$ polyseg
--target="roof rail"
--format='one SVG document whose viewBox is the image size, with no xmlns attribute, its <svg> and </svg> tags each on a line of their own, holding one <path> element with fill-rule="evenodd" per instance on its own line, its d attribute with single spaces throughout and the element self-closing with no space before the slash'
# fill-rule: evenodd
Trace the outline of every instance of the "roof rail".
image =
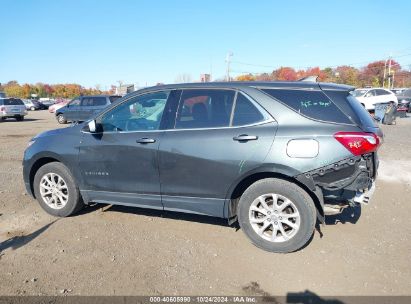
<svg viewBox="0 0 411 304">
<path fill-rule="evenodd" d="M 298 81 L 305 82 L 317 82 L 318 76 L 319 75 L 311 75 L 313 76 L 308 76 L 298 79 Z"/>
</svg>

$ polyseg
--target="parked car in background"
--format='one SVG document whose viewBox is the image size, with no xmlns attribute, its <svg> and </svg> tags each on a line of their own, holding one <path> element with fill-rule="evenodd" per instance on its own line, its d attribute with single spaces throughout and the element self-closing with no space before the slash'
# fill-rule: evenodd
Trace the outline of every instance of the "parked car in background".
<svg viewBox="0 0 411 304">
<path fill-rule="evenodd" d="M 6 94 L 4 92 L 0 92 L 0 98 L 6 98 Z"/>
<path fill-rule="evenodd" d="M 40 102 L 36 100 L 32 99 L 23 99 L 23 101 L 25 105 L 27 110 L 35 111 L 36 110 L 43 110 L 47 109 L 47 106 L 46 106 Z"/>
<path fill-rule="evenodd" d="M 57 121 L 61 124 L 64 124 L 68 122 L 80 122 L 84 121 L 88 119 L 95 114 L 101 111 L 118 99 L 122 96 L 114 95 L 97 95 L 95 96 L 82 96 L 72 99 L 67 105 L 57 109 L 55 113 Z"/>
<path fill-rule="evenodd" d="M 70 101 L 71 100 L 56 100 L 55 104 L 51 105 L 48 110 L 51 113 L 55 113 L 56 111 L 57 110 L 67 105 Z"/>
<path fill-rule="evenodd" d="M 411 89 L 402 89 L 400 93 L 396 95 L 396 96 L 398 100 L 398 107 L 402 107 L 406 108 L 408 113 L 411 113 L 411 109 L 410 105 L 411 101 Z"/>
<path fill-rule="evenodd" d="M 395 94 L 389 90 L 382 88 L 360 88 L 362 89 L 357 89 L 351 92 L 352 95 L 369 111 L 375 111 L 375 104 L 380 103 L 394 103 L 398 106 L 398 101 Z"/>
<path fill-rule="evenodd" d="M 396 95 L 401 95 L 402 92 L 408 89 L 406 88 L 394 88 L 389 90 L 391 91 Z"/>
<path fill-rule="evenodd" d="M 24 119 L 24 118 L 27 114 L 26 106 L 25 105 L 21 99 L 13 98 L 0 98 L 0 120 L 4 120 L 8 118 L 14 118 L 18 121 L 20 121 Z"/>
<path fill-rule="evenodd" d="M 313 234 L 317 220 L 324 222 L 324 215 L 335 215 L 348 206 L 368 203 L 373 192 L 378 165 L 377 151 L 383 135 L 369 114 L 349 92 L 354 87 L 312 82 L 222 82 L 157 86 L 130 93 L 84 123 L 42 133 L 33 138 L 24 154 L 23 175 L 27 191 L 36 198 L 43 209 L 51 215 L 63 217 L 76 213 L 87 203 L 106 203 L 191 213 L 226 218 L 231 224 L 237 221 L 251 242 L 264 250 L 283 253 L 298 250 L 308 243 Z M 78 108 L 90 96 L 76 100 Z"/>
<path fill-rule="evenodd" d="M 40 97 L 39 102 L 43 104 L 46 108 L 47 109 L 55 103 L 55 100 L 54 99 L 46 98 L 41 98 Z"/>
</svg>

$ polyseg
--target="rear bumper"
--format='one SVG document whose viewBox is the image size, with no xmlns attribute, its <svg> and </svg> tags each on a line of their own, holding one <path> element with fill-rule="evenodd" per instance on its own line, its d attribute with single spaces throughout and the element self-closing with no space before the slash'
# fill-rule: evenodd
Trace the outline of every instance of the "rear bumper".
<svg viewBox="0 0 411 304">
<path fill-rule="evenodd" d="M 29 113 L 25 112 L 12 113 L 6 112 L 0 112 L 0 117 L 9 118 L 24 116 L 25 116 Z"/>
<path fill-rule="evenodd" d="M 364 191 L 358 191 L 353 199 L 353 202 L 357 204 L 361 204 L 368 205 L 370 202 L 375 191 L 375 182 L 374 179 L 370 185 L 369 189 L 368 189 Z"/>
<path fill-rule="evenodd" d="M 336 208 L 340 210 L 345 206 L 361 204 L 368 204 L 375 190 L 375 180 L 377 175 L 378 163 L 378 158 L 376 153 L 372 153 L 364 155 L 352 157 L 315 170 L 310 171 L 295 177 L 308 187 L 318 198 L 323 208 Z M 321 192 L 321 198 L 317 195 Z"/>
</svg>

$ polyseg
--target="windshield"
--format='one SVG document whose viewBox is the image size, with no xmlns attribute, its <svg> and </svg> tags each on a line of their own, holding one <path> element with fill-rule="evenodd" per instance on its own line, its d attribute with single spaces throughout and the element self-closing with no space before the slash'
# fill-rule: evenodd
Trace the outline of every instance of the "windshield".
<svg viewBox="0 0 411 304">
<path fill-rule="evenodd" d="M 351 92 L 350 93 L 355 97 L 359 97 L 365 95 L 368 90 L 355 90 Z"/>
</svg>

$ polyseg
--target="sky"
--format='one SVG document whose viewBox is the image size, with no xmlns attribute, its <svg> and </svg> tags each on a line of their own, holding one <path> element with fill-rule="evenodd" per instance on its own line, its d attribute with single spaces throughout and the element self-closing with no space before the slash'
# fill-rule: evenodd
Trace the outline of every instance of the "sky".
<svg viewBox="0 0 411 304">
<path fill-rule="evenodd" d="M 296 68 L 337 66 L 347 64 L 359 67 L 375 60 L 385 59 L 390 55 L 404 67 L 411 70 L 411 1 L 381 0 L 308 1 L 194 0 L 155 1 L 141 0 L 0 0 L 1 23 L 0 46 L 0 83 L 15 80 L 21 83 L 78 83 L 87 87 L 98 85 L 103 89 L 120 81 L 142 86 L 176 82 L 182 74 L 188 74 L 193 81 L 198 81 L 201 73 L 211 73 L 213 80 L 223 78 L 226 72 L 226 54 L 232 51 L 231 77 L 247 72 L 269 72 L 281 66 L 290 66 Z"/>
</svg>

